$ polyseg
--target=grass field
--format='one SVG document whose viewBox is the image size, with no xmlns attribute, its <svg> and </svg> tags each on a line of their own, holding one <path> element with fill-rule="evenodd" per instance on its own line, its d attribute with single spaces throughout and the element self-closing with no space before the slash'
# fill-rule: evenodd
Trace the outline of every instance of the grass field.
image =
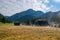
<svg viewBox="0 0 60 40">
<path fill-rule="evenodd" d="M 34 27 L 30 26 L 27 26 L 23 25 L 19 26 L 15 26 L 10 24 L 0 24 L 0 40 L 60 40 L 60 28 L 56 28 L 45 26 L 47 27 L 41 26 L 43 27 L 37 26 L 32 26 Z"/>
</svg>

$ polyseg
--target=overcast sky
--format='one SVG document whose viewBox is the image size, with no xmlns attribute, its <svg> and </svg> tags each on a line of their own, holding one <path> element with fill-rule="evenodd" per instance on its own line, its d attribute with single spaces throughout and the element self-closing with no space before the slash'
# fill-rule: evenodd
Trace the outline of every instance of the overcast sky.
<svg viewBox="0 0 60 40">
<path fill-rule="evenodd" d="M 19 12 L 29 9 L 39 10 L 44 12 L 51 11 L 59 11 L 60 9 L 60 0 L 0 0 L 0 13 L 1 13 L 6 16 L 10 16 L 18 12 Z"/>
</svg>

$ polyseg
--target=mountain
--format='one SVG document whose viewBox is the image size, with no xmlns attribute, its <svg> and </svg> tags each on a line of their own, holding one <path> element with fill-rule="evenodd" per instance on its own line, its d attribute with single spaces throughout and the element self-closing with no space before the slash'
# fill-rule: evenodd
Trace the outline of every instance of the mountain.
<svg viewBox="0 0 60 40">
<path fill-rule="evenodd" d="M 52 17 L 53 13 L 54 12 L 48 12 L 44 13 L 41 17 L 43 19 L 49 19 L 51 15 Z"/>
<path fill-rule="evenodd" d="M 28 20 L 32 20 L 37 18 L 44 14 L 42 11 L 36 11 L 32 9 L 28 9 L 28 10 L 17 13 L 8 18 L 9 20 L 14 21 L 21 21 Z"/>
<path fill-rule="evenodd" d="M 56 12 L 52 13 L 54 14 L 50 17 L 50 20 L 55 20 L 53 21 L 57 20 L 55 21 L 59 20 L 60 22 L 60 11 Z"/>
<path fill-rule="evenodd" d="M 48 12 L 44 13 L 41 11 L 36 11 L 32 9 L 28 9 L 28 10 L 17 13 L 9 17 L 6 16 L 7 19 L 8 17 L 8 20 L 13 21 L 18 21 L 23 22 L 27 22 L 31 20 L 32 20 L 32 21 L 36 19 L 36 20 L 41 19 L 45 19 L 50 20 L 52 18 L 56 19 L 55 18 L 58 13 L 60 14 L 60 11 L 56 12 Z"/>
<path fill-rule="evenodd" d="M 60 14 L 60 11 L 57 11 L 57 12 L 47 12 L 42 15 L 41 16 L 42 19 L 46 19 L 49 20 L 49 19 L 54 18 L 54 19 L 57 17 L 57 15 L 59 15 Z M 55 18 L 54 17 L 55 17 Z"/>
</svg>

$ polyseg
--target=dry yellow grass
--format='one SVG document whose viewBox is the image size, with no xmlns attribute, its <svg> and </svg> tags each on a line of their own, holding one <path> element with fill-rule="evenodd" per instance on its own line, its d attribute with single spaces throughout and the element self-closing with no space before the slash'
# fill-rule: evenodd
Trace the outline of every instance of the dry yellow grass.
<svg viewBox="0 0 60 40">
<path fill-rule="evenodd" d="M 17 26 L 12 26 L 14 25 L 6 27 L 7 25 L 3 27 L 1 25 L 0 30 L 0 40 L 60 40 L 60 28 L 55 28 L 46 26 L 46 27 L 35 26 L 31 27 L 33 26 L 23 26 L 25 25 Z"/>
</svg>

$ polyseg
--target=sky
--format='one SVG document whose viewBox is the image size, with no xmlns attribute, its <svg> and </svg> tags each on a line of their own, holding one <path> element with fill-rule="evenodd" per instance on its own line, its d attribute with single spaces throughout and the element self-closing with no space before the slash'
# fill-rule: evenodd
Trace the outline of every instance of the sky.
<svg viewBox="0 0 60 40">
<path fill-rule="evenodd" d="M 5 16 L 10 16 L 16 13 L 21 12 L 28 9 L 32 9 L 38 11 L 38 10 L 41 11 L 46 12 L 51 11 L 55 11 L 53 12 L 58 11 L 60 10 L 60 0 L 0 0 L 0 13 L 4 15 Z"/>
</svg>

